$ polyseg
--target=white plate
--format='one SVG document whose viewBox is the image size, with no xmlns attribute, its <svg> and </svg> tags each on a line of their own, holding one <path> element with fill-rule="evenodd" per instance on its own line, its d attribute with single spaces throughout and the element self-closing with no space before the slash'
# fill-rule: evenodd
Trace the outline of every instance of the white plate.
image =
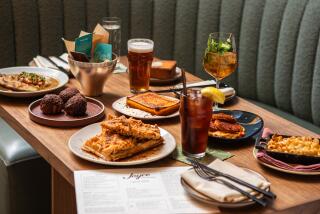
<svg viewBox="0 0 320 214">
<path fill-rule="evenodd" d="M 68 83 L 69 78 L 67 75 L 60 71 L 52 69 L 47 68 L 31 67 L 27 66 L 29 67 L 11 67 L 0 69 L 0 74 L 18 74 L 22 72 L 23 71 L 27 72 L 31 72 L 37 74 L 54 78 L 59 81 L 59 85 L 54 88 L 50 88 L 50 89 L 33 92 L 24 92 L 8 90 L 4 90 L 0 89 L 0 94 L 3 95 L 13 97 L 34 97 L 43 95 L 56 90 L 62 87 Z"/>
<path fill-rule="evenodd" d="M 164 79 L 150 78 L 150 84 L 159 85 L 165 84 L 169 84 L 174 82 L 181 78 L 181 73 L 182 75 L 181 68 L 177 67 L 176 66 L 176 71 L 175 76 L 169 79 Z"/>
<path fill-rule="evenodd" d="M 81 129 L 77 132 L 73 134 L 69 140 L 68 146 L 72 153 L 79 157 L 88 161 L 106 165 L 124 166 L 137 165 L 143 164 L 155 161 L 163 158 L 167 156 L 172 153 L 176 146 L 175 138 L 167 131 L 159 127 L 161 136 L 164 138 L 164 144 L 160 146 L 150 150 L 151 151 L 150 155 L 142 155 L 141 158 L 138 159 L 134 156 L 131 158 L 124 161 L 107 161 L 89 153 L 83 151 L 81 148 L 85 141 L 92 137 L 93 137 L 101 132 L 101 128 L 100 123 L 96 123 L 85 127 Z M 145 152 L 140 154 L 148 153 L 148 151 Z M 137 157 L 138 155 L 140 157 L 138 153 Z"/>
<path fill-rule="evenodd" d="M 165 116 L 163 116 L 153 115 L 147 112 L 127 106 L 126 101 L 126 97 L 123 97 L 113 102 L 112 107 L 115 110 L 125 115 L 139 119 L 146 120 L 154 120 L 170 118 L 179 116 L 179 111 L 176 111 L 175 113 Z M 168 98 L 175 99 L 177 98 L 168 97 Z"/>
<path fill-rule="evenodd" d="M 253 150 L 253 155 L 256 160 L 261 164 L 265 166 L 273 169 L 279 171 L 291 174 L 304 175 L 320 175 L 320 170 L 318 171 L 303 172 L 301 171 L 288 170 L 286 169 L 280 168 L 271 164 L 264 162 L 257 158 L 257 150 L 255 147 Z"/>
<path fill-rule="evenodd" d="M 249 206 L 256 204 L 254 203 L 257 203 L 250 199 L 246 199 L 246 200 L 234 203 L 228 202 L 220 202 L 211 198 L 210 198 L 203 194 L 197 191 L 192 187 L 182 178 L 181 179 L 181 184 L 187 193 L 191 195 L 190 196 L 198 200 L 214 206 L 226 208 L 237 208 Z M 266 181 L 268 180 L 260 174 L 252 170 L 245 168 L 241 168 L 244 170 L 248 172 L 249 173 L 254 174 L 260 178 Z M 261 198 L 264 196 L 261 194 L 256 195 L 257 198 Z M 269 191 L 270 189 L 271 188 L 267 188 L 266 191 Z"/>
<path fill-rule="evenodd" d="M 228 85 L 224 83 L 220 83 L 222 84 L 220 90 L 225 94 L 226 98 L 225 102 L 232 100 L 236 95 L 236 93 L 235 89 Z M 190 83 L 187 83 L 187 87 L 192 87 L 196 88 L 198 86 L 204 85 L 211 86 L 216 84 L 215 80 L 207 80 L 203 81 Z M 182 83 L 179 83 L 172 88 L 176 89 L 182 89 Z M 177 91 L 176 94 L 180 96 L 180 91 Z"/>
</svg>

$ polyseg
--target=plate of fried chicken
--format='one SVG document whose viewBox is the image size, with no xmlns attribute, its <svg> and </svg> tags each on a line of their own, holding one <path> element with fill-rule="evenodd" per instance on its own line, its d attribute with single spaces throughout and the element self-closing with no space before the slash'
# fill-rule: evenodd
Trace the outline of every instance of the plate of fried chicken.
<svg viewBox="0 0 320 214">
<path fill-rule="evenodd" d="M 167 131 L 159 127 L 155 124 L 147 124 L 133 118 L 127 118 L 124 116 L 117 117 L 109 114 L 106 120 L 100 123 L 92 124 L 81 129 L 72 136 L 69 141 L 69 150 L 77 156 L 83 159 L 93 162 L 108 165 L 126 166 L 133 165 L 143 164 L 155 161 L 163 158 L 167 156 L 175 149 L 176 145 L 174 137 Z"/>
<path fill-rule="evenodd" d="M 214 111 L 211 118 L 208 136 L 213 139 L 219 139 L 231 141 L 237 141 L 246 139 L 252 137 L 262 129 L 264 124 L 263 119 L 259 116 L 253 113 L 239 110 L 221 110 L 217 111 Z"/>
</svg>

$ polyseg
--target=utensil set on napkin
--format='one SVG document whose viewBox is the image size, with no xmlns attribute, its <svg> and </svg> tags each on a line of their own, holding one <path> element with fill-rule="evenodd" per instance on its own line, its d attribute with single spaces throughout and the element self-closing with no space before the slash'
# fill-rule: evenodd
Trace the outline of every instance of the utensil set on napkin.
<svg viewBox="0 0 320 214">
<path fill-rule="evenodd" d="M 276 195 L 270 191 L 270 183 L 261 176 L 259 174 L 251 172 L 236 166 L 228 162 L 224 162 L 218 159 L 217 159 L 207 166 L 198 162 L 197 160 L 189 159 L 193 167 L 193 170 L 189 170 L 182 174 L 182 178 L 192 187 L 199 192 L 219 202 L 230 202 L 235 203 L 243 201 L 249 198 L 250 199 L 263 206 L 267 206 L 267 202 L 263 198 L 275 199 Z"/>
<path fill-rule="evenodd" d="M 57 57 L 55 56 L 41 56 L 39 55 L 33 58 L 33 60 L 36 66 L 38 67 L 56 69 L 54 70 L 59 70 L 65 73 L 70 76 L 72 76 L 68 62 L 68 55 L 67 53 L 63 53 L 63 54 Z M 127 67 L 123 64 L 119 62 L 118 62 L 114 71 L 112 72 L 115 73 L 123 73 L 127 71 Z"/>
<path fill-rule="evenodd" d="M 186 84 L 186 88 L 202 88 L 206 87 L 211 86 L 215 87 L 216 82 L 213 80 L 205 80 L 207 81 L 202 81 L 194 83 L 190 83 Z M 182 90 L 182 84 L 178 84 L 172 88 L 167 89 L 153 90 L 154 93 L 169 93 L 167 92 L 180 93 Z M 234 88 L 233 88 L 228 85 L 224 83 L 220 83 L 220 90 L 224 93 L 226 97 L 233 95 L 235 92 Z"/>
<path fill-rule="evenodd" d="M 58 57 L 52 56 L 45 57 L 47 56 L 41 56 L 39 55 L 33 58 L 33 60 L 37 67 L 48 68 L 59 70 L 67 74 L 67 75 L 71 75 L 71 74 L 67 60 L 67 54 L 65 53 Z"/>
</svg>

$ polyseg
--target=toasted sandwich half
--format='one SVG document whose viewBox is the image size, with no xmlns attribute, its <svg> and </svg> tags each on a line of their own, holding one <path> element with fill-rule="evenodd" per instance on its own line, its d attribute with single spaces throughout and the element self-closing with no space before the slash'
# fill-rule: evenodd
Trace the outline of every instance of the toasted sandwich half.
<svg viewBox="0 0 320 214">
<path fill-rule="evenodd" d="M 127 98 L 127 105 L 130 107 L 142 110 L 143 111 L 148 112 L 154 115 L 162 116 L 169 115 L 179 110 L 180 102 L 178 99 L 170 97 L 164 96 L 154 93 L 150 92 L 146 92 L 146 93 L 129 96 Z"/>
</svg>

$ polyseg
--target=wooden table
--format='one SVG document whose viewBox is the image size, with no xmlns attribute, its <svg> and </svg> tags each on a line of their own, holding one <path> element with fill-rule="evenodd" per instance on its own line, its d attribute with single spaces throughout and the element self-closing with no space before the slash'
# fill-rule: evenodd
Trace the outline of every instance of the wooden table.
<svg viewBox="0 0 320 214">
<path fill-rule="evenodd" d="M 28 115 L 27 106 L 35 99 L 19 99 L 0 96 L 0 115 L 52 166 L 52 214 L 67 214 L 76 213 L 74 189 L 74 181 L 73 172 L 77 170 L 81 170 L 111 168 L 89 162 L 76 157 L 69 150 L 67 146 L 68 141 L 71 135 L 76 132 L 79 128 L 51 128 L 36 124 L 29 119 Z M 217 145 L 217 148 L 229 151 L 235 155 L 235 156 L 228 160 L 238 165 L 252 169 L 262 174 L 271 182 L 273 191 L 277 194 L 278 198 L 267 208 L 253 207 L 246 209 L 236 211 L 245 213 L 252 212 L 270 212 L 279 211 L 289 213 L 299 213 L 303 211 L 305 213 L 315 213 L 320 210 L 320 176 L 302 176 L 286 174 L 263 167 L 257 163 L 252 154 L 253 144 L 235 144 L 222 147 Z M 310 136 L 319 137 L 318 135 L 284 119 L 241 98 L 237 98 L 225 108 L 234 109 L 240 109 L 252 112 L 261 116 L 265 122 L 265 126 L 283 134 L 309 135 Z M 129 87 L 127 73 L 115 74 L 111 76 L 105 85 L 105 94 L 97 99 L 104 103 L 106 107 L 106 113 L 114 113 L 111 105 L 116 99 L 129 94 Z M 180 143 L 180 129 L 179 118 L 159 121 L 158 124 L 173 134 L 177 142 Z M 150 164 L 144 165 L 144 167 L 167 166 L 178 166 L 183 164 L 168 157 L 164 159 Z M 189 83 L 200 79 L 187 73 L 187 79 Z M 72 79 L 69 84 L 79 86 L 76 81 Z M 227 213 L 233 211 L 227 210 L 220 210 Z M 120 59 L 126 64 L 126 58 Z"/>
</svg>

